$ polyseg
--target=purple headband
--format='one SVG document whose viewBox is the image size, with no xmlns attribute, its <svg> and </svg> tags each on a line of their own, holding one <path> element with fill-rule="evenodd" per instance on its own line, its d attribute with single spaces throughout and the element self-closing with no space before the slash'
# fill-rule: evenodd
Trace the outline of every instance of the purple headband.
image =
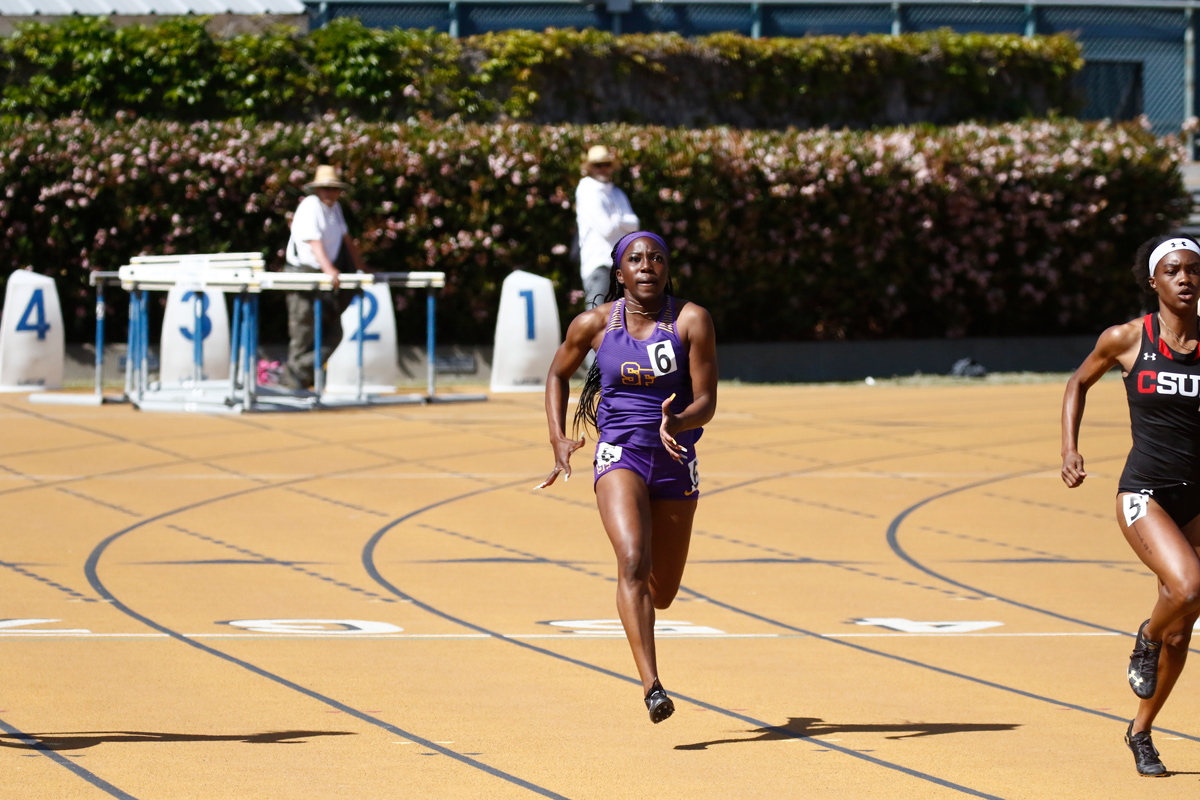
<svg viewBox="0 0 1200 800">
<path fill-rule="evenodd" d="M 621 238 L 618 242 L 615 248 L 615 265 L 620 263 L 626 250 L 632 242 L 640 238 L 649 238 L 655 241 L 669 257 L 670 250 L 663 238 L 653 232 L 645 231 L 636 231 Z"/>
</svg>

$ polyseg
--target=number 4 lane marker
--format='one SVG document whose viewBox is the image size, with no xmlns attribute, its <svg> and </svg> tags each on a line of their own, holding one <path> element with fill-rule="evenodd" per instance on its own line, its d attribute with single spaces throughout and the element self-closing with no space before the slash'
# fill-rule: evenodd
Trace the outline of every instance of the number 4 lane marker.
<svg viewBox="0 0 1200 800">
<path fill-rule="evenodd" d="M 1002 626 L 1003 622 L 989 621 L 914 621 L 902 618 L 864 618 L 853 621 L 858 625 L 881 627 L 908 633 L 967 633 Z"/>
</svg>

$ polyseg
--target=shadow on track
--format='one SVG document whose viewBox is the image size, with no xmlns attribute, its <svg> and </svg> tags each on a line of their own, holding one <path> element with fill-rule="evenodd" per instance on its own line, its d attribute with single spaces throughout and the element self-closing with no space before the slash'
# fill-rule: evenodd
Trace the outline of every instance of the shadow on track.
<svg viewBox="0 0 1200 800">
<path fill-rule="evenodd" d="M 59 751 L 84 749 L 107 743 L 238 742 L 257 744 L 298 744 L 311 737 L 358 735 L 349 731 L 279 731 L 250 734 L 196 734 L 124 731 L 64 733 L 33 733 L 21 736 L 0 734 L 0 747 L 41 751 L 48 750 Z"/>
<path fill-rule="evenodd" d="M 915 723 L 893 724 L 849 724 L 827 723 L 820 718 L 801 717 L 789 719 L 787 725 L 754 729 L 746 732 L 759 735 L 752 738 L 730 738 L 675 746 L 676 750 L 704 750 L 713 745 L 773 741 L 782 741 L 845 733 L 886 733 L 899 734 L 884 737 L 893 740 L 957 733 L 998 731 L 1011 731 L 1021 726 L 1015 724 L 991 723 Z"/>
</svg>

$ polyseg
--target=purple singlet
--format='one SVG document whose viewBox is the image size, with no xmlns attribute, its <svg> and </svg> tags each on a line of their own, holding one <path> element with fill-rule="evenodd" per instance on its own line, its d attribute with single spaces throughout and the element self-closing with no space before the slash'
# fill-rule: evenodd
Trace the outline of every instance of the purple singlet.
<svg viewBox="0 0 1200 800">
<path fill-rule="evenodd" d="M 659 432 L 662 416 L 662 402 L 674 392 L 676 396 L 670 407 L 675 414 L 683 411 L 693 400 L 688 354 L 682 345 L 676 327 L 674 298 L 667 297 L 650 338 L 643 340 L 634 339 L 625 327 L 623 298 L 615 301 L 604 337 L 596 356 L 601 379 L 601 393 L 596 413 L 601 441 L 612 445 L 629 445 L 662 448 Z M 675 438 L 680 445 L 690 450 L 702 432 L 702 428 L 680 432 Z"/>
</svg>

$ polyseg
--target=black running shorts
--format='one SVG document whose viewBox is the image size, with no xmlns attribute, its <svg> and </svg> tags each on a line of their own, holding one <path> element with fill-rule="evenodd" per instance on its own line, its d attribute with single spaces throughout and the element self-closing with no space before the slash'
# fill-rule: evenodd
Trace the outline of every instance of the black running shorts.
<svg viewBox="0 0 1200 800">
<path fill-rule="evenodd" d="M 1200 485 L 1179 484 L 1165 487 L 1133 487 L 1122 485 L 1118 487 L 1118 495 L 1126 493 L 1151 497 L 1168 514 L 1181 530 L 1200 514 Z M 1121 507 L 1128 525 L 1145 515 L 1144 504 L 1136 498 L 1125 498 Z"/>
</svg>

